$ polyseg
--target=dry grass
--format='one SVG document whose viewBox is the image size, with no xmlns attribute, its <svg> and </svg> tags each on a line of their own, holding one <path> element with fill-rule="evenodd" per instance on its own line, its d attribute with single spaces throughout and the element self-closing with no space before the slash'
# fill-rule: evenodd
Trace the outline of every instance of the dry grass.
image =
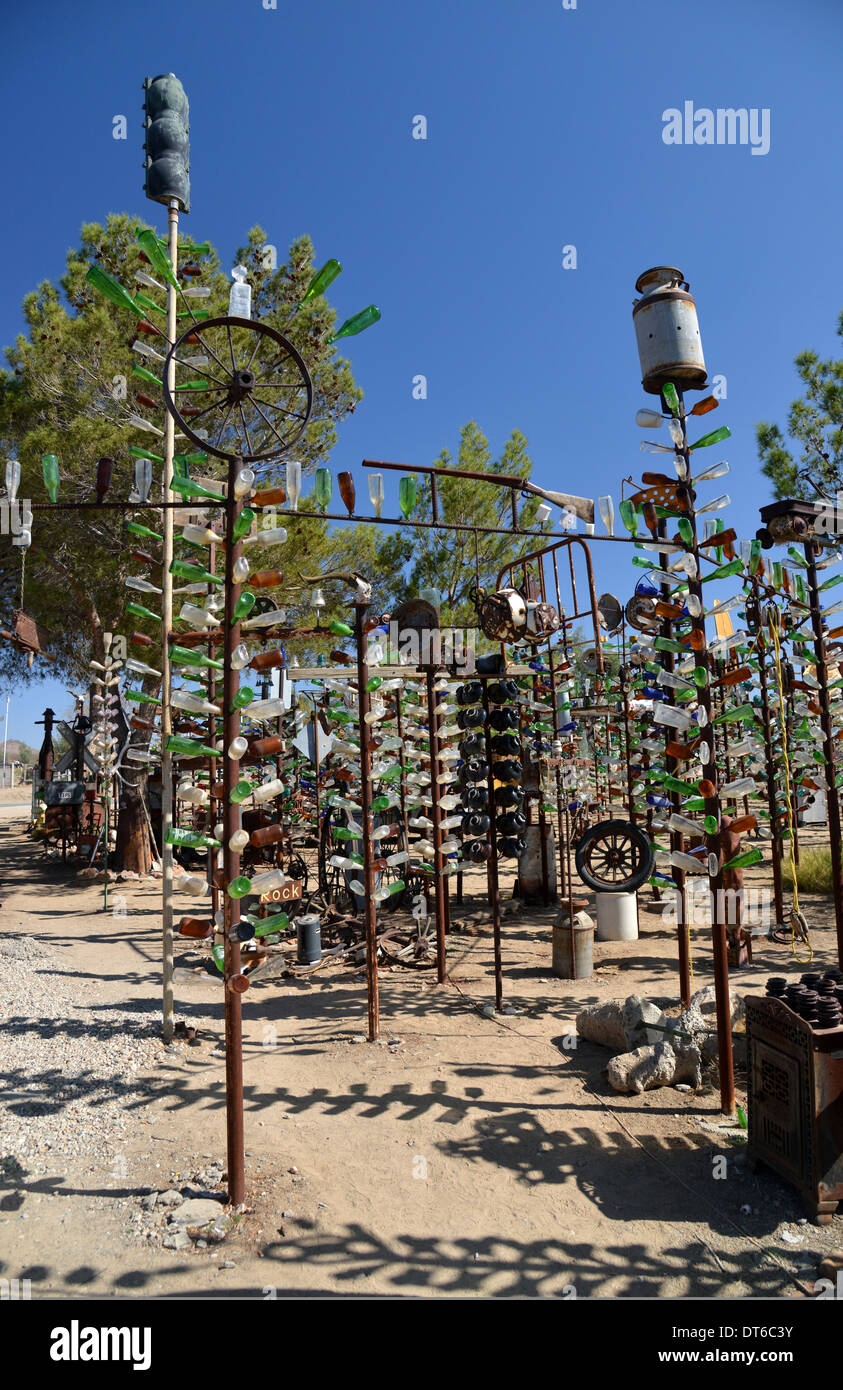
<svg viewBox="0 0 843 1390">
<path fill-rule="evenodd" d="M 819 847 L 802 850 L 800 854 L 800 861 L 795 868 L 799 892 L 823 894 L 833 894 L 831 855 L 830 848 Z M 789 856 L 782 863 L 783 884 L 790 890 L 793 886 L 793 874 Z"/>
</svg>

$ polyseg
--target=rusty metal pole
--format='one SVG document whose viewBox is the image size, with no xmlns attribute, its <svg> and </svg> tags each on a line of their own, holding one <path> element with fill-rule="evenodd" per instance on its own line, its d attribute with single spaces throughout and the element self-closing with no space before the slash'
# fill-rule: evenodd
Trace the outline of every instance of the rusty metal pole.
<svg viewBox="0 0 843 1390">
<path fill-rule="evenodd" d="M 698 664 L 705 667 L 709 675 L 708 683 L 699 690 L 698 705 L 705 715 L 704 729 L 711 735 L 709 757 L 703 765 L 703 783 L 708 782 L 713 786 L 713 795 L 705 797 L 705 815 L 713 817 L 717 823 L 717 831 L 705 836 L 707 854 L 715 856 L 718 866 L 715 874 L 709 873 L 710 900 L 712 904 L 712 942 L 718 1049 L 719 1081 L 722 1113 L 730 1117 L 735 1111 L 735 1090 L 728 966 L 728 944 L 725 919 L 725 906 L 719 836 L 721 810 L 712 726 L 711 673 L 711 658 L 708 651 L 699 544 L 694 507 L 690 504 L 689 518 L 692 529 L 692 545 L 689 550 L 696 560 L 696 579 L 689 579 L 689 592 L 699 599 L 700 615 L 691 620 L 693 630 L 698 634 L 699 648 L 696 653 Z M 690 477 L 690 451 L 688 447 L 683 393 L 679 391 L 683 447 L 678 451 L 686 462 L 685 474 Z M 670 413 L 668 404 L 662 396 L 662 407 L 665 414 Z"/>
<path fill-rule="evenodd" d="M 771 865 L 773 874 L 774 900 L 777 928 L 784 924 L 784 910 L 781 865 L 781 844 L 778 832 L 776 804 L 776 770 L 772 747 L 772 733 L 766 663 L 766 644 L 763 631 L 759 630 L 756 646 L 758 656 L 760 687 L 762 703 L 765 749 L 766 788 L 771 830 Z M 784 710 L 780 710 L 780 716 L 784 723 Z M 757 591 L 757 585 L 753 584 L 753 588 Z"/>
<path fill-rule="evenodd" d="M 368 1041 L 375 1042 L 379 1033 L 379 987 L 377 953 L 377 925 L 375 895 L 373 841 L 371 751 L 371 727 L 365 718 L 371 707 L 370 694 L 366 688 L 368 677 L 368 668 L 365 658 L 366 648 L 364 622 L 369 604 L 358 603 L 354 605 L 355 617 L 354 631 L 356 648 L 360 745 L 360 784 L 363 860 L 368 1028 Z"/>
<path fill-rule="evenodd" d="M 677 934 L 680 999 L 683 1008 L 689 1007 L 691 996 L 690 957 L 690 925 L 688 913 L 688 899 L 685 870 L 674 866 L 670 868 L 675 890 L 678 913 Z M 665 766 L 669 775 L 681 777 L 682 762 L 665 753 Z M 671 851 L 684 852 L 684 842 L 682 832 L 671 829 L 669 839 Z M 675 631 L 671 618 L 664 618 L 661 627 L 661 636 L 671 640 Z M 662 654 L 664 671 L 674 674 L 675 664 L 674 654 L 668 651 Z M 680 813 L 681 801 L 678 792 L 669 792 L 669 797 L 672 813 Z M 663 603 L 671 603 L 670 585 L 665 578 L 660 586 Z M 670 686 L 665 686 L 666 703 L 673 707 L 677 706 L 675 690 Z M 660 519 L 657 528 L 659 539 L 665 541 L 667 536 L 666 520 Z M 665 746 L 674 739 L 675 733 L 669 726 L 665 726 Z M 663 552 L 660 556 L 660 568 L 665 572 L 668 568 L 668 558 Z"/>
<path fill-rule="evenodd" d="M 806 578 L 810 601 L 811 621 L 814 639 L 814 663 L 819 684 L 820 722 L 824 737 L 826 797 L 835 911 L 838 959 L 843 966 L 843 864 L 841 860 L 841 823 L 839 795 L 836 783 L 836 770 L 834 732 L 831 716 L 828 682 L 828 669 L 814 548 L 812 541 L 805 541 L 804 549 L 807 566 Z"/>
<path fill-rule="evenodd" d="M 169 642 L 173 626 L 173 577 L 170 571 L 173 555 L 174 522 L 172 511 L 166 504 L 163 510 L 161 629 L 161 775 L 162 779 L 161 824 L 162 898 L 162 1032 L 165 1041 L 170 1042 L 174 1035 L 174 960 L 173 897 L 174 893 L 173 848 L 166 837 L 173 824 L 173 760 L 166 743 L 172 732 L 171 684 Z M 167 504 L 172 501 L 171 487 L 175 446 L 175 425 L 173 416 L 167 410 L 165 418 L 164 457 L 162 483 L 162 501 Z M 175 273 L 178 265 L 178 231 L 179 209 L 177 200 L 172 199 L 168 206 L 168 253 Z M 167 346 L 171 347 L 177 336 L 177 292 L 173 285 L 167 284 Z M 168 364 L 168 386 L 171 393 L 175 390 L 176 364 L 172 358 Z"/>
<path fill-rule="evenodd" d="M 487 879 L 493 931 L 494 967 L 496 999 L 496 1009 L 500 1011 L 503 994 L 500 897 L 496 823 L 496 806 L 494 798 L 494 780 L 492 769 L 491 729 L 489 722 L 489 705 L 487 680 L 481 680 L 487 767 L 487 776 L 490 830 L 490 856 L 487 862 Z"/>
<path fill-rule="evenodd" d="M 234 610 L 242 587 L 234 580 L 234 566 L 241 553 L 241 543 L 233 540 L 234 527 L 243 505 L 235 495 L 235 481 L 242 462 L 233 457 L 229 463 L 225 511 L 226 521 L 223 702 L 223 868 L 226 1109 L 228 1197 L 231 1204 L 239 1206 L 245 1199 L 245 1177 L 241 994 L 230 986 L 241 970 L 241 951 L 238 933 L 240 918 L 239 900 L 230 896 L 228 888 L 240 873 L 240 853 L 230 849 L 230 839 L 239 828 L 240 809 L 230 798 L 239 778 L 240 762 L 226 755 L 240 731 L 240 713 L 234 702 L 241 682 L 239 672 L 232 667 L 232 654 L 240 642 L 240 621 L 234 621 Z"/>
<path fill-rule="evenodd" d="M 209 847 L 207 858 L 207 870 L 211 887 L 211 916 L 214 920 L 220 904 L 220 894 L 215 872 L 215 850 Z M 209 668 L 209 676 L 207 690 L 207 698 L 212 703 L 216 701 L 217 687 L 216 674 L 213 668 Z M 209 745 L 214 748 L 216 741 L 216 716 L 212 714 L 208 716 L 207 732 Z M 209 791 L 215 784 L 217 777 L 217 758 L 208 758 L 209 776 Z M 216 544 L 212 543 L 209 548 L 208 568 L 210 573 L 216 573 Z M 213 808 L 213 797 L 208 804 L 208 830 L 212 834 L 214 821 Z M 215 644 L 209 640 L 206 648 L 208 657 L 214 658 Z"/>
<path fill-rule="evenodd" d="M 433 823 L 432 835 L 435 852 L 433 863 L 434 867 L 434 897 L 436 925 L 437 979 L 440 984 L 446 981 L 446 926 L 444 896 L 442 843 L 440 789 L 437 780 L 439 769 L 438 755 L 440 750 L 438 731 L 438 718 L 434 713 L 436 702 L 433 668 L 429 665 L 425 672 L 431 771 L 431 816 Z"/>
</svg>

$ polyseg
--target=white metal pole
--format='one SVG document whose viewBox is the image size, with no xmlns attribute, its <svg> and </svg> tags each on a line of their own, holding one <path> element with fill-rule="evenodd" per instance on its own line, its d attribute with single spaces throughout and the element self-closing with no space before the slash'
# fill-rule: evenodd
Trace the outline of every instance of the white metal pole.
<svg viewBox="0 0 843 1390">
<path fill-rule="evenodd" d="M 163 518 L 163 536 L 161 693 L 162 761 L 162 809 L 161 822 L 162 844 L 162 1019 L 164 1040 L 169 1041 L 174 1037 L 174 944 L 173 921 L 173 847 L 167 843 L 167 833 L 172 827 L 173 781 L 172 757 L 165 747 L 172 730 L 170 695 L 170 670 L 168 637 L 173 621 L 173 583 L 170 567 L 173 557 L 173 512 L 165 506 Z M 172 500 L 171 486 L 175 437 L 173 416 L 167 410 L 165 422 L 163 481 L 163 499 L 166 504 Z M 168 253 L 175 273 L 178 265 L 178 202 L 171 200 L 168 210 Z M 167 336 L 171 347 L 177 337 L 177 290 L 168 283 L 167 294 Z M 175 362 L 171 360 L 168 369 L 168 383 L 171 397 L 174 391 L 176 375 Z"/>
</svg>

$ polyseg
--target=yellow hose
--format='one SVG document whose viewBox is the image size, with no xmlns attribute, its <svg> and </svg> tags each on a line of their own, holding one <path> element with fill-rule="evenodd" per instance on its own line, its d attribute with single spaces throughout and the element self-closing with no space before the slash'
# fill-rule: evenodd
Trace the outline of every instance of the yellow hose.
<svg viewBox="0 0 843 1390">
<path fill-rule="evenodd" d="M 779 712 L 782 734 L 782 751 L 785 773 L 784 785 L 787 810 L 787 821 L 790 852 L 790 863 L 793 885 L 793 898 L 790 916 L 791 954 L 800 963 L 810 963 L 813 959 L 813 948 L 809 938 L 807 925 L 804 916 L 800 913 L 797 875 L 794 851 L 795 842 L 793 809 L 790 790 L 791 782 L 786 723 L 784 715 L 785 707 L 782 674 L 780 643 L 777 622 L 771 621 L 769 625 L 773 643 L 776 669 L 776 678 L 779 697 Z M 805 958 L 800 958 L 797 951 L 794 917 L 799 914 L 805 933 L 805 937 L 809 955 Z M 772 828 L 775 838 L 775 824 Z M 775 854 L 775 843 L 772 850 Z"/>
</svg>

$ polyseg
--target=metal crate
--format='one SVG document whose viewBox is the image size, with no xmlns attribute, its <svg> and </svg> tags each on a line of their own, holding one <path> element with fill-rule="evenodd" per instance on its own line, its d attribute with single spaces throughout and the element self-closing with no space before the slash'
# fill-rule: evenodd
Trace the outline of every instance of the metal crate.
<svg viewBox="0 0 843 1390">
<path fill-rule="evenodd" d="M 843 1196 L 843 1027 L 816 1031 L 782 1001 L 766 996 L 747 996 L 746 1005 L 748 1069 L 748 1157 L 752 1166 L 762 1162 L 797 1187 L 817 1223 L 828 1224 Z"/>
</svg>

